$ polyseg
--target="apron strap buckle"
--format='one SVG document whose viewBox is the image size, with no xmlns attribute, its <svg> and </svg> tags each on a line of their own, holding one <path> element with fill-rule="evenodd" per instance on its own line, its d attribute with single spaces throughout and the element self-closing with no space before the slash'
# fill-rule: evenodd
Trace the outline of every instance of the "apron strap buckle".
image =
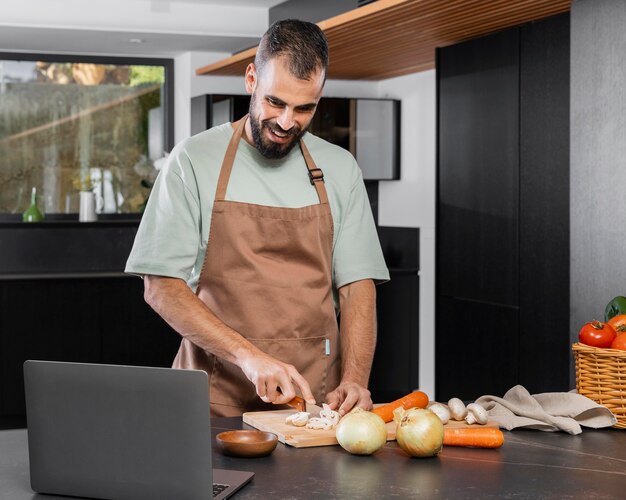
<svg viewBox="0 0 626 500">
<path fill-rule="evenodd" d="M 315 169 L 310 169 L 309 168 L 308 173 L 310 180 L 311 185 L 315 185 L 315 181 L 320 181 L 324 182 L 324 175 L 321 169 L 317 168 L 313 168 Z"/>
</svg>

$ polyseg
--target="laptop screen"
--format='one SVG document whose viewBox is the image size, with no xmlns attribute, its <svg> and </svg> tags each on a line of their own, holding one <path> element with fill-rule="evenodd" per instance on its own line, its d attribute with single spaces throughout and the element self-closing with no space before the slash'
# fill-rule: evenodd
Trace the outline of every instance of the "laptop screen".
<svg viewBox="0 0 626 500">
<path fill-rule="evenodd" d="M 159 368 L 38 361 L 27 361 L 24 366 L 31 479 L 31 486 L 36 492 L 103 498 L 153 499 L 158 498 L 210 498 L 212 493 L 211 440 L 207 373 L 202 371 Z"/>
</svg>

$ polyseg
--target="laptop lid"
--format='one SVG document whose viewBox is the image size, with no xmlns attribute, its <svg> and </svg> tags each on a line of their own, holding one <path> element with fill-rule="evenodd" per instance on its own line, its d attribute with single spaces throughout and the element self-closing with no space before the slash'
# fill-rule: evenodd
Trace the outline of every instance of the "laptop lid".
<svg viewBox="0 0 626 500">
<path fill-rule="evenodd" d="M 210 422 L 207 374 L 203 371 L 109 365 L 36 361 L 28 360 L 24 365 L 31 485 L 36 492 L 100 498 L 131 499 L 180 498 L 205 500 L 212 497 L 212 479 Z M 228 480 L 246 482 L 254 473 L 245 473 L 240 477 L 231 473 Z M 242 485 L 233 485 L 232 492 Z"/>
</svg>

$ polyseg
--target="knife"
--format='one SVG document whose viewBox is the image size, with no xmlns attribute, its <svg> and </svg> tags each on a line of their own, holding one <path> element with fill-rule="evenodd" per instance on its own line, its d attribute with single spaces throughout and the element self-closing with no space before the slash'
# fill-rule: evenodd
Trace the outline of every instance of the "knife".
<svg viewBox="0 0 626 500">
<path fill-rule="evenodd" d="M 289 406 L 301 412 L 309 412 L 311 417 L 319 417 L 320 412 L 322 409 L 321 407 L 315 404 L 308 403 L 302 398 L 296 395 L 293 399 L 286 403 L 288 407 Z"/>
<path fill-rule="evenodd" d="M 295 409 L 300 412 L 302 412 L 306 411 L 306 403 L 304 399 L 298 396 L 295 396 L 294 398 L 286 403 L 286 405 L 291 407 Z"/>
</svg>

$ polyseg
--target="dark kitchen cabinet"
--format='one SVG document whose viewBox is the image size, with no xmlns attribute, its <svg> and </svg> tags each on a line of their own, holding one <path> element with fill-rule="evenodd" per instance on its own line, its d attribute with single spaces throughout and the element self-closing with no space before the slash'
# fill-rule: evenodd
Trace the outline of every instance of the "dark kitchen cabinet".
<svg viewBox="0 0 626 500">
<path fill-rule="evenodd" d="M 419 315 L 418 311 L 419 297 L 419 278 L 417 271 L 389 269 L 391 281 L 377 287 L 377 318 L 378 322 L 377 343 L 370 380 L 370 389 L 373 401 L 378 402 L 393 401 L 411 392 L 419 387 Z"/>
<path fill-rule="evenodd" d="M 437 59 L 438 100 L 438 143 L 436 323 L 436 397 L 441 400 L 456 396 L 470 401 L 484 394 L 500 395 L 515 384 L 525 385 L 531 393 L 569 389 L 569 331 L 563 322 L 569 307 L 569 13 L 438 50 Z"/>
<path fill-rule="evenodd" d="M 93 305 L 99 300 L 98 291 L 78 280 L 63 282 L 51 280 L 33 282 L 24 280 L 0 282 L 0 300 L 3 313 L 0 319 L 0 338 L 2 345 L 0 364 L 1 373 L 0 382 L 0 408 L 2 416 L 20 416 L 25 414 L 24 402 L 22 364 L 27 359 L 39 359 L 90 362 L 98 362 L 100 355 L 98 324 L 101 312 Z"/>
<path fill-rule="evenodd" d="M 23 426 L 25 414 L 22 364 L 28 359 L 158 366 L 170 366 L 179 345 L 179 336 L 143 301 L 143 280 L 122 274 L 139 222 L 138 220 L 106 220 L 90 223 L 65 220 L 54 220 L 36 224 L 26 224 L 0 221 L 0 398 L 0 427 Z"/>
<path fill-rule="evenodd" d="M 103 280 L 98 284 L 101 295 L 101 303 L 102 313 L 100 325 L 101 347 L 101 358 L 103 363 L 166 367 L 171 367 L 180 343 L 180 336 L 145 302 L 143 294 L 143 280 L 131 277 L 112 280 Z"/>
<path fill-rule="evenodd" d="M 22 418 L 25 414 L 22 365 L 28 359 L 170 367 L 179 344 L 179 337 L 143 300 L 143 280 L 130 277 L 108 278 L 75 278 L 66 279 L 0 280 L 0 301 L 3 313 L 0 319 L 0 423 Z"/>
<path fill-rule="evenodd" d="M 378 326 L 377 343 L 369 385 L 373 400 L 377 402 L 392 401 L 418 388 L 419 382 L 419 228 L 378 227 L 378 234 L 389 271 L 391 280 L 377 287 L 377 314 Z"/>
<path fill-rule="evenodd" d="M 2 348 L 0 355 L 0 421 L 23 418 L 25 412 L 22 365 L 25 360 L 30 359 L 170 367 L 179 344 L 179 337 L 143 300 L 143 280 L 130 277 L 108 278 L 75 278 L 66 279 L 0 280 L 0 300 L 3 313 L 0 319 L 0 340 Z"/>
</svg>

